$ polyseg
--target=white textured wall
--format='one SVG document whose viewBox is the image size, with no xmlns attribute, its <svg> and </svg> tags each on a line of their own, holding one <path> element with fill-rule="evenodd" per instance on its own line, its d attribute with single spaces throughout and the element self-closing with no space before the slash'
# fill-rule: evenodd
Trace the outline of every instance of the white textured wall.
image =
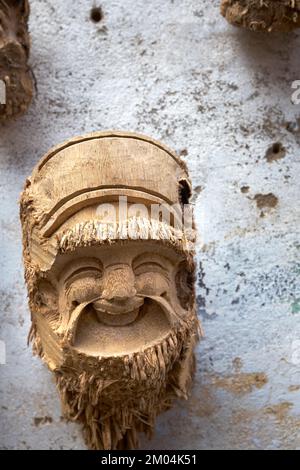
<svg viewBox="0 0 300 470">
<path fill-rule="evenodd" d="M 26 346 L 29 318 L 22 269 L 18 198 L 25 179 L 41 156 L 53 145 L 77 134 L 113 128 L 142 132 L 161 140 L 183 155 L 188 165 L 195 190 L 194 199 L 203 252 L 199 254 L 200 265 L 198 282 L 199 312 L 207 336 L 198 349 L 198 369 L 192 399 L 186 403 L 181 403 L 160 418 L 154 439 L 143 447 L 168 449 L 255 448 L 300 448 L 300 355 L 296 349 L 300 339 L 300 296 L 299 181 L 300 105 L 291 105 L 291 82 L 300 78 L 299 48 L 300 33 L 264 36 L 234 29 L 219 15 L 218 0 L 102 0 L 105 19 L 97 25 L 88 19 L 93 0 L 33 0 L 30 27 L 32 35 L 31 61 L 38 84 L 38 94 L 28 114 L 17 122 L 0 128 L 1 206 L 1 325 L 0 339 L 7 345 L 7 365 L 0 365 L 1 383 L 1 448 L 56 449 L 83 448 L 79 427 L 60 420 L 59 400 L 50 374 Z M 267 149 L 275 142 L 281 142 L 286 150 L 284 158 L 270 162 L 265 158 Z M 260 199 L 255 195 L 276 195 L 262 202 L 277 203 L 273 208 L 257 208 Z"/>
</svg>

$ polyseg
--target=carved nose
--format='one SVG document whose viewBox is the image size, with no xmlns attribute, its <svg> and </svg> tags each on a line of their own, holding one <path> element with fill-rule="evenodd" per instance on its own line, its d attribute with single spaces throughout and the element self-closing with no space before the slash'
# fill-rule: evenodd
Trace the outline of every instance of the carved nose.
<svg viewBox="0 0 300 470">
<path fill-rule="evenodd" d="M 104 275 L 103 284 L 102 298 L 106 300 L 111 301 L 118 303 L 124 302 L 136 295 L 136 290 L 134 286 L 135 279 L 134 274 L 130 266 L 124 266 L 116 265 L 108 268 Z"/>
</svg>

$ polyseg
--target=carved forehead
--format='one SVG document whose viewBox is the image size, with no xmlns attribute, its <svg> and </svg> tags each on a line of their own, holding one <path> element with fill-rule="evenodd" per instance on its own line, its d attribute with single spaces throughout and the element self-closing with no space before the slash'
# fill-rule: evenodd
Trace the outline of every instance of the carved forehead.
<svg viewBox="0 0 300 470">
<path fill-rule="evenodd" d="M 98 133 L 68 142 L 49 152 L 34 171 L 28 183 L 26 190 L 30 195 L 31 205 L 43 225 L 56 218 L 64 219 L 63 213 L 70 214 L 76 208 L 99 202 L 105 196 L 106 200 L 123 191 L 137 191 L 137 197 L 157 198 L 162 202 L 173 204 L 180 203 L 180 181 L 188 179 L 185 164 L 168 149 L 155 141 L 140 135 L 115 133 Z"/>
<path fill-rule="evenodd" d="M 141 243 L 145 239 L 155 239 L 157 243 L 165 244 L 179 252 L 190 250 L 190 244 L 186 242 L 185 233 L 176 234 L 175 223 L 178 219 L 177 208 L 169 223 L 145 218 L 145 214 L 138 219 L 128 213 L 125 219 L 118 220 L 118 233 L 116 237 L 110 233 L 111 227 L 105 227 L 96 211 L 99 206 L 116 202 L 122 195 L 128 202 L 128 212 L 131 204 L 169 208 L 177 207 L 181 209 L 183 201 L 190 196 L 188 176 L 184 163 L 162 144 L 140 135 L 121 133 L 98 133 L 71 140 L 52 150 L 45 156 L 33 172 L 21 197 L 21 212 L 25 253 L 28 265 L 33 265 L 35 271 L 48 271 L 60 253 L 72 252 L 82 247 L 112 245 L 119 244 L 119 239 L 130 238 L 138 238 Z M 121 236 L 129 223 L 138 236 Z M 101 224 L 101 232 L 99 237 L 99 220 Z"/>
</svg>

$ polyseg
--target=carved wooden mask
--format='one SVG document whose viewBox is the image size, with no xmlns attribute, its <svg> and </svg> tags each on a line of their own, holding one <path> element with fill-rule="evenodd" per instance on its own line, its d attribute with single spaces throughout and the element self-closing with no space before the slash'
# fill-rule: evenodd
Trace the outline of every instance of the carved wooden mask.
<svg viewBox="0 0 300 470">
<path fill-rule="evenodd" d="M 8 119 L 17 117 L 25 112 L 29 106 L 32 99 L 34 85 L 31 71 L 28 65 L 29 52 L 30 48 L 30 39 L 28 30 L 29 5 L 28 0 L 0 0 L 0 103 L 0 122 Z M 2 101 L 2 93 L 5 97 Z"/>
<path fill-rule="evenodd" d="M 221 13 L 230 23 L 236 26 L 248 28 L 253 31 L 276 32 L 287 32 L 300 27 L 300 0 L 222 0 L 221 5 Z"/>
<path fill-rule="evenodd" d="M 135 448 L 138 444 L 137 433 L 144 432 L 150 436 L 157 414 L 170 407 L 175 397 L 187 397 L 194 367 L 194 347 L 198 338 L 199 326 L 196 315 L 194 290 L 193 225 L 188 236 L 185 226 L 181 231 L 175 221 L 181 217 L 183 205 L 188 203 L 191 192 L 186 167 L 182 161 L 160 143 L 141 135 L 114 132 L 110 133 L 97 133 L 71 140 L 50 151 L 39 163 L 28 180 L 21 198 L 21 217 L 23 229 L 25 276 L 29 293 L 29 301 L 32 317 L 31 339 L 35 353 L 39 354 L 54 373 L 62 401 L 65 417 L 82 422 L 88 446 L 95 449 Z M 161 214 L 154 218 L 156 206 L 167 208 L 170 216 L 167 222 Z"/>
</svg>

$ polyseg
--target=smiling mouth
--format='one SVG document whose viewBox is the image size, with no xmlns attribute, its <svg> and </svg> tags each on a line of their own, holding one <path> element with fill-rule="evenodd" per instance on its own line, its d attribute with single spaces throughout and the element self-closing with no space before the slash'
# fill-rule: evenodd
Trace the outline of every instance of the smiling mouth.
<svg viewBox="0 0 300 470">
<path fill-rule="evenodd" d="M 141 351 L 164 340 L 171 331 L 172 327 L 165 308 L 155 300 L 148 298 L 144 298 L 139 301 L 137 307 L 129 311 L 121 312 L 119 308 L 108 309 L 101 301 L 88 305 L 82 310 L 78 320 L 72 341 L 72 345 L 75 350 L 84 354 L 98 357 L 119 356 Z"/>
</svg>

